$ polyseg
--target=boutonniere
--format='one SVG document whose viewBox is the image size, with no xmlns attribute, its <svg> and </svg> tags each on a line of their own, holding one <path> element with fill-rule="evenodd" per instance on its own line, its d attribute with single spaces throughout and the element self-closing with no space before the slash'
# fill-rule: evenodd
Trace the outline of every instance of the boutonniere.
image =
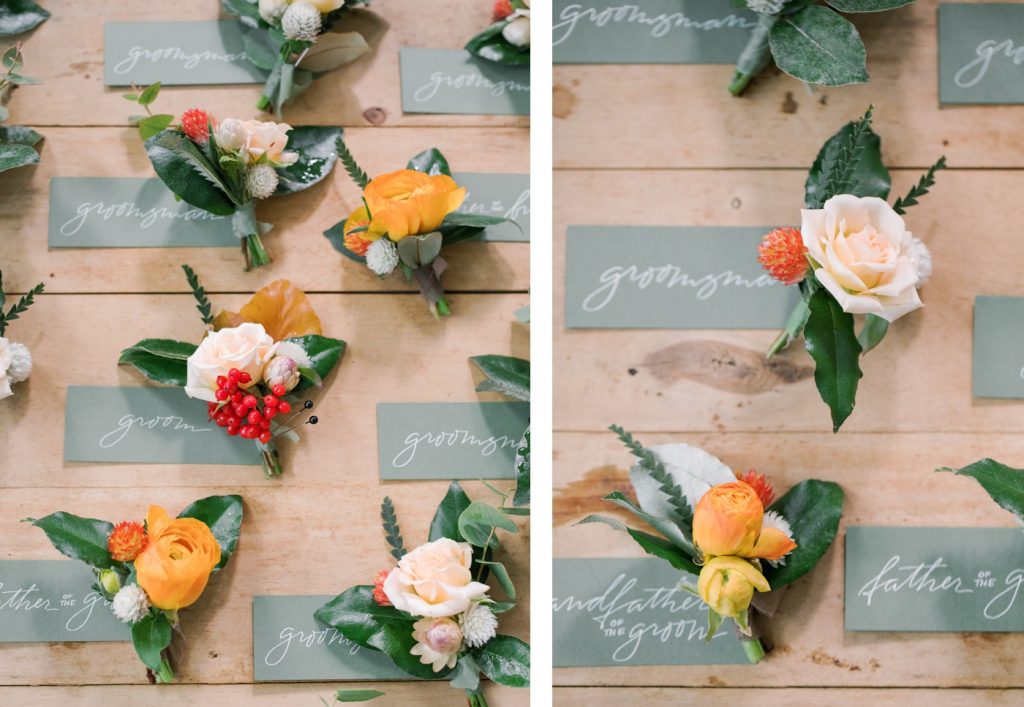
<svg viewBox="0 0 1024 707">
<path fill-rule="evenodd" d="M 256 67 L 269 73 L 256 108 L 280 113 L 283 105 L 289 103 L 310 85 L 314 79 L 358 58 L 370 50 L 362 35 L 357 32 L 335 32 L 335 26 L 351 9 L 368 4 L 366 0 L 248 0 L 221 0 L 225 13 L 238 17 L 245 29 L 246 59 Z"/>
<path fill-rule="evenodd" d="M 510 65 L 530 65 L 530 0 L 496 0 L 493 13 L 495 22 L 475 36 L 466 44 L 465 49 L 475 56 L 498 63 Z"/>
<path fill-rule="evenodd" d="M 13 2 L 8 0 L 0 4 L 0 37 L 12 36 L 26 32 L 45 22 L 52 14 L 31 0 L 18 0 Z"/>
<path fill-rule="evenodd" d="M 207 497 L 192 503 L 174 519 L 162 507 L 150 505 L 144 523 L 129 519 L 115 524 L 59 511 L 43 518 L 24 520 L 42 529 L 58 551 L 70 558 L 81 561 L 92 567 L 96 578 L 93 590 L 104 598 L 118 619 L 131 626 L 131 636 L 138 657 L 145 665 L 150 683 L 168 683 L 174 680 L 170 651 L 174 631 L 181 632 L 178 612 L 194 604 L 206 589 L 210 576 L 223 568 L 236 548 L 243 516 L 242 497 L 235 495 Z"/>
<path fill-rule="evenodd" d="M 293 128 L 288 124 L 229 118 L 219 120 L 197 107 L 182 113 L 179 126 L 172 125 L 174 115 L 152 113 L 149 107 L 160 92 L 158 83 L 126 95 L 126 99 L 140 104 L 147 111 L 147 116 L 132 116 L 131 120 L 138 125 L 147 153 L 158 176 L 177 197 L 194 206 L 217 216 L 231 217 L 235 236 L 240 239 L 246 270 L 267 265 L 272 261 L 260 237 L 272 228 L 271 224 L 259 222 L 256 217 L 255 203 L 275 196 L 304 190 L 323 180 L 330 172 L 338 158 L 333 145 L 342 132 L 340 128 L 315 126 Z"/>
<path fill-rule="evenodd" d="M 312 400 L 296 401 L 297 395 L 312 387 L 320 387 L 343 355 L 346 342 L 323 336 L 322 325 L 304 292 L 285 280 L 278 280 L 260 290 L 238 312 L 222 311 L 216 317 L 194 271 L 183 265 L 207 334 L 199 345 L 168 339 L 145 339 L 122 351 L 118 363 L 131 365 L 149 379 L 161 384 L 183 387 L 188 397 L 206 402 L 209 417 L 229 435 L 252 440 L 260 449 L 263 468 L 268 477 L 282 474 L 275 441 L 282 437 L 298 441 L 295 429 L 303 424 L 318 424 L 316 415 L 299 421 L 313 406 Z"/>
<path fill-rule="evenodd" d="M 436 148 L 425 151 L 412 158 L 404 169 L 384 174 L 372 179 L 359 166 L 340 137 L 336 146 L 337 152 L 349 175 L 363 191 L 362 204 L 345 219 L 323 233 L 342 255 L 365 265 L 383 280 L 397 270 L 404 274 L 408 282 L 415 281 L 435 318 L 451 314 L 440 280 L 448 264 L 441 256 L 443 247 L 474 238 L 482 234 L 486 227 L 506 222 L 504 218 L 458 212 L 466 196 L 466 190 L 454 181 L 446 157 Z"/>
<path fill-rule="evenodd" d="M 22 297 L 5 312 L 6 296 L 3 290 L 3 274 L 0 270 L 0 400 L 13 395 L 12 384 L 25 381 L 30 377 L 33 366 L 31 351 L 24 345 L 5 338 L 6 330 L 10 322 L 20 318 L 34 302 L 34 297 L 44 291 L 44 284 L 40 283 Z"/>
<path fill-rule="evenodd" d="M 1000 507 L 1015 515 L 1018 521 L 1024 526 L 1024 470 L 1010 467 L 991 459 L 985 459 L 960 469 L 945 467 L 936 470 L 940 472 L 952 472 L 957 475 L 974 478 Z"/>
<path fill-rule="evenodd" d="M 480 680 L 481 674 L 496 683 L 513 687 L 529 687 L 529 646 L 518 638 L 497 633 L 499 615 L 515 607 L 516 591 L 506 567 L 493 559 L 500 546 L 498 530 L 514 534 L 518 530 L 510 515 L 527 515 L 527 509 L 506 508 L 503 494 L 501 507 L 470 500 L 457 482 L 452 482 L 430 525 L 429 542 L 407 552 L 392 503 L 385 497 L 382 507 L 384 529 L 396 566 L 379 572 L 374 584 L 352 587 L 317 610 L 315 617 L 358 645 L 385 653 L 401 670 L 421 679 L 449 679 L 453 687 L 465 690 L 471 707 L 487 707 Z M 500 602 L 490 597 L 491 587 L 485 583 L 489 576 L 494 577 L 508 600 Z"/>
<path fill-rule="evenodd" d="M 815 382 L 822 399 L 830 409 L 835 432 L 853 412 L 861 371 L 858 358 L 880 344 L 893 321 L 923 306 L 918 291 L 932 275 L 932 261 L 927 246 L 907 229 L 902 215 L 933 187 L 935 173 L 946 166 L 942 156 L 904 197 L 897 199 L 891 207 L 887 202 L 891 184 L 889 173 L 882 161 L 879 136 L 871 129 L 872 108 L 861 119 L 848 124 L 827 141 L 817 156 L 806 181 L 805 208 L 801 212 L 801 229 L 779 228 L 766 235 L 759 247 L 759 261 L 772 277 L 786 285 L 798 286 L 802 297 L 767 354 L 769 359 L 801 336 L 815 364 Z M 855 329 L 855 314 L 864 316 L 858 333 Z"/>
<path fill-rule="evenodd" d="M 35 147 L 42 139 L 41 135 L 28 127 L 17 125 L 4 125 L 10 116 L 6 105 L 14 89 L 22 85 L 39 84 L 38 80 L 21 74 L 22 62 L 21 43 L 10 48 L 3 54 L 0 69 L 0 172 L 39 162 L 39 155 Z"/>
<path fill-rule="evenodd" d="M 766 477 L 751 470 L 741 477 L 712 454 L 685 444 L 668 444 L 646 449 L 622 428 L 611 426 L 637 461 L 630 471 L 630 482 L 638 504 L 618 491 L 603 497 L 655 530 L 657 534 L 627 527 L 616 519 L 592 514 L 579 523 L 601 522 L 630 535 L 646 553 L 667 561 L 674 568 L 698 576 L 697 588 L 682 586 L 708 605 L 708 641 L 712 640 L 725 618 L 734 620 L 746 653 L 753 663 L 765 657 L 754 618 L 760 608 L 769 617 L 775 608 L 761 597 L 764 593 L 777 592 L 811 570 L 826 552 L 837 534 L 844 493 L 836 483 L 816 480 L 803 480 L 778 499 Z"/>
<path fill-rule="evenodd" d="M 759 16 L 747 45 L 739 57 L 734 77 L 728 89 L 734 95 L 739 96 L 752 80 L 772 63 L 790 76 L 810 84 L 833 86 L 866 83 L 869 79 L 866 67 L 866 49 L 855 26 L 837 12 L 862 13 L 884 11 L 908 5 L 914 0 L 826 0 L 824 5 L 810 0 L 733 0 L 738 5 L 745 5 Z"/>
<path fill-rule="evenodd" d="M 530 402 L 530 361 L 513 357 L 497 355 L 472 356 L 470 360 L 485 377 L 476 387 L 476 392 L 495 392 L 518 401 Z M 516 486 L 513 495 L 513 506 L 528 506 L 530 502 L 530 431 L 528 427 L 516 448 L 514 467 Z"/>
</svg>

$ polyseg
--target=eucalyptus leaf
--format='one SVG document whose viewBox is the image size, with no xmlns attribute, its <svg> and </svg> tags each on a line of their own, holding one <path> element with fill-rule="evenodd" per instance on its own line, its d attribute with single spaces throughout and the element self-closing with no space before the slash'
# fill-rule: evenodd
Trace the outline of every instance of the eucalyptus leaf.
<svg viewBox="0 0 1024 707">
<path fill-rule="evenodd" d="M 167 128 L 173 121 L 175 116 L 168 114 L 157 114 L 144 118 L 138 122 L 138 128 L 140 136 L 144 141 L 156 135 Z"/>
<path fill-rule="evenodd" d="M 806 348 L 815 362 L 815 382 L 822 399 L 830 408 L 834 432 L 837 432 L 853 411 L 859 381 L 863 374 L 859 366 L 861 347 L 854 332 L 853 316 L 843 311 L 841 306 L 825 289 L 816 291 L 809 301 L 810 313 L 804 332 Z"/>
<path fill-rule="evenodd" d="M 883 318 L 869 313 L 865 318 L 864 322 L 857 338 L 862 350 L 865 354 L 875 348 L 884 339 L 889 327 L 889 322 Z"/>
<path fill-rule="evenodd" d="M 144 106 L 152 104 L 158 96 L 161 89 L 161 82 L 157 82 L 145 88 L 139 95 L 137 101 L 139 104 Z"/>
<path fill-rule="evenodd" d="M 413 269 L 430 265 L 440 254 L 442 246 L 442 236 L 440 232 L 433 232 L 425 235 L 410 235 L 398 241 L 397 248 L 401 261 Z"/>
<path fill-rule="evenodd" d="M 451 687 L 458 689 L 463 689 L 471 691 L 478 690 L 480 683 L 480 669 L 472 655 L 467 653 L 459 657 L 450 681 Z"/>
<path fill-rule="evenodd" d="M 496 531 L 500 529 L 512 533 L 518 532 L 518 528 L 514 522 L 499 509 L 487 503 L 480 501 L 473 501 L 460 515 L 458 521 L 458 531 L 462 538 L 475 547 L 482 547 L 497 548 L 500 544 Z"/>
<path fill-rule="evenodd" d="M 243 32 L 243 38 L 246 58 L 257 68 L 267 71 L 273 71 L 280 59 L 279 47 L 273 41 L 268 33 L 257 27 L 244 27 Z"/>
<path fill-rule="evenodd" d="M 837 86 L 868 82 L 869 77 L 866 68 L 866 50 L 855 26 L 847 20 L 828 8 L 818 5 L 809 5 L 795 13 L 783 15 L 770 31 L 769 42 L 776 65 L 784 72 L 802 81 L 829 86 Z"/>
<path fill-rule="evenodd" d="M 785 557 L 785 563 L 775 567 L 765 565 L 764 574 L 773 590 L 777 590 L 801 577 L 814 567 L 829 548 L 836 536 L 842 512 L 844 493 L 837 483 L 808 479 L 799 483 L 771 505 L 769 509 L 781 515 L 789 523 L 797 548 Z"/>
<path fill-rule="evenodd" d="M 107 543 L 108 538 L 113 529 L 113 525 L 107 521 L 81 517 L 65 512 L 57 512 L 40 519 L 26 519 L 35 526 L 42 529 L 56 549 L 67 557 L 81 561 L 96 568 L 103 569 L 113 566 L 114 562 L 108 550 Z"/>
<path fill-rule="evenodd" d="M 243 508 L 242 497 L 238 495 L 223 495 L 203 498 L 191 504 L 179 514 L 178 518 L 193 518 L 202 522 L 208 526 L 216 539 L 221 549 L 221 559 L 215 569 L 220 569 L 225 566 L 236 548 L 243 518 Z"/>
<path fill-rule="evenodd" d="M 480 561 L 480 563 L 488 566 L 492 572 L 508 598 L 511 600 L 516 600 L 516 592 L 508 570 L 502 563 L 490 561 Z"/>
<path fill-rule="evenodd" d="M 949 469 L 942 469 L 938 471 L 951 471 L 958 475 L 974 478 L 1000 507 L 1016 515 L 1019 520 L 1024 524 L 1024 470 L 1010 467 L 991 459 L 984 459 L 957 470 Z"/>
</svg>

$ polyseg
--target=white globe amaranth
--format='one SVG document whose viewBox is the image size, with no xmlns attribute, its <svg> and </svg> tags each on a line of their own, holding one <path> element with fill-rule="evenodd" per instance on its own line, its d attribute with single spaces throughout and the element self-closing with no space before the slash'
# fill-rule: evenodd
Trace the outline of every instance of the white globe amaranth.
<svg viewBox="0 0 1024 707">
<path fill-rule="evenodd" d="M 933 272 L 933 267 L 932 256 L 929 250 L 922 240 L 912 236 L 912 239 L 908 248 L 908 256 L 917 269 L 918 279 L 917 287 L 923 287 L 930 278 Z"/>
<path fill-rule="evenodd" d="M 321 31 L 322 23 L 321 14 L 317 8 L 308 2 L 296 2 L 288 6 L 281 18 L 281 26 L 284 33 L 289 39 L 314 42 Z"/>
<path fill-rule="evenodd" d="M 11 363 L 8 368 L 7 373 L 13 383 L 23 382 L 29 378 L 31 374 L 33 365 L 32 356 L 28 347 L 20 343 L 14 342 L 10 342 Z"/>
<path fill-rule="evenodd" d="M 460 617 L 460 624 L 465 644 L 471 648 L 479 648 L 495 637 L 498 624 L 498 620 L 492 610 L 488 606 L 475 601 Z"/>
<path fill-rule="evenodd" d="M 755 12 L 763 14 L 778 14 L 782 9 L 787 0 L 747 0 L 747 5 L 749 9 Z"/>
<path fill-rule="evenodd" d="M 13 361 L 13 356 L 11 342 L 4 337 L 0 337 L 0 400 L 13 395 L 11 387 L 12 381 L 8 373 Z"/>
<path fill-rule="evenodd" d="M 259 14 L 263 20 L 269 24 L 272 24 L 283 15 L 288 6 L 287 0 L 259 0 L 258 7 Z"/>
<path fill-rule="evenodd" d="M 143 589 L 136 584 L 130 584 L 121 588 L 115 596 L 112 602 L 112 610 L 116 617 L 125 623 L 135 623 L 143 619 L 149 612 L 151 606 L 148 597 Z"/>
<path fill-rule="evenodd" d="M 264 199 L 273 195 L 277 188 L 279 183 L 279 178 L 275 169 L 268 164 L 258 164 L 247 170 L 246 177 L 246 191 L 253 199 Z"/>
<path fill-rule="evenodd" d="M 385 237 L 383 237 L 371 243 L 366 254 L 366 262 L 368 267 L 375 273 L 380 276 L 385 276 L 389 274 L 398 266 L 399 258 L 397 247 L 394 242 Z"/>
</svg>

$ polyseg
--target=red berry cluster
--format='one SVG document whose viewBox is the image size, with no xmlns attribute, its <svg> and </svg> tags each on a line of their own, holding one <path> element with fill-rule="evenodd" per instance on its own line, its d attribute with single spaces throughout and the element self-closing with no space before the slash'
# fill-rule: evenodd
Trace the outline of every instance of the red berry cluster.
<svg viewBox="0 0 1024 707">
<path fill-rule="evenodd" d="M 277 385 L 261 398 L 241 387 L 251 383 L 252 379 L 249 373 L 232 368 L 226 376 L 218 376 L 216 396 L 218 402 L 212 402 L 208 404 L 209 417 L 232 436 L 240 436 L 247 439 L 256 439 L 265 444 L 269 442 L 272 436 L 270 429 L 272 419 L 279 414 L 288 414 L 291 410 L 291 404 L 281 398 L 288 392 L 284 385 Z M 253 387 L 252 391 L 259 392 L 258 388 Z"/>
</svg>

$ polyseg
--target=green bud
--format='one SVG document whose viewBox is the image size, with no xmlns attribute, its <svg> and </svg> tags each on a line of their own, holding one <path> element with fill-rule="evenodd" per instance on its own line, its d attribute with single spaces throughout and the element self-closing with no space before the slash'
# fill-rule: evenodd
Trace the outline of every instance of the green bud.
<svg viewBox="0 0 1024 707">
<path fill-rule="evenodd" d="M 117 572 L 110 569 L 103 569 L 99 575 L 99 583 L 105 592 L 112 596 L 117 594 L 121 588 L 121 581 Z"/>
</svg>

